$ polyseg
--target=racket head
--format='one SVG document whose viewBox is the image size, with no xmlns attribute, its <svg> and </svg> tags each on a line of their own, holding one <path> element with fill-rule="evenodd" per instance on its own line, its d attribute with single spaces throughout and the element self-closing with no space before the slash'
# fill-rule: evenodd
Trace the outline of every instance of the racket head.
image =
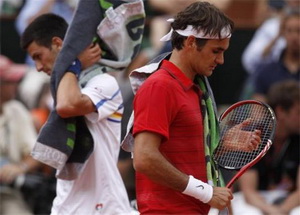
<svg viewBox="0 0 300 215">
<path fill-rule="evenodd" d="M 249 164 L 253 165 L 260 159 L 261 159 L 270 147 L 275 133 L 276 125 L 276 118 L 274 112 L 270 106 L 262 102 L 254 100 L 244 100 L 234 104 L 224 111 L 219 120 L 220 134 L 220 139 L 219 144 L 215 151 L 214 150 L 213 158 L 217 165 L 223 168 L 231 170 L 238 170 Z M 261 141 L 257 148 L 253 150 L 245 150 L 244 145 L 249 144 L 251 135 L 246 136 L 245 134 L 256 130 L 261 130 Z M 238 129 L 242 130 L 238 132 L 235 128 L 247 121 L 246 125 Z M 233 140 L 228 142 L 228 137 Z"/>
</svg>

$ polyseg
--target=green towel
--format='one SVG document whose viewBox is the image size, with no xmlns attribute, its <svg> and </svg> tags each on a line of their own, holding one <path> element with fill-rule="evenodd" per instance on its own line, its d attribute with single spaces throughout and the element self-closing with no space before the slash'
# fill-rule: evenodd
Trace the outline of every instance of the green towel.
<svg viewBox="0 0 300 215">
<path fill-rule="evenodd" d="M 201 101 L 201 106 L 204 118 L 203 120 L 204 128 L 204 134 L 205 154 L 207 174 L 208 183 L 214 186 L 225 186 L 223 178 L 214 161 L 212 156 L 215 149 L 217 148 L 220 136 L 219 135 L 219 127 L 215 109 L 214 108 L 213 98 L 210 87 L 208 83 L 207 78 L 205 81 L 203 77 L 197 76 L 196 80 L 203 94 Z"/>
</svg>

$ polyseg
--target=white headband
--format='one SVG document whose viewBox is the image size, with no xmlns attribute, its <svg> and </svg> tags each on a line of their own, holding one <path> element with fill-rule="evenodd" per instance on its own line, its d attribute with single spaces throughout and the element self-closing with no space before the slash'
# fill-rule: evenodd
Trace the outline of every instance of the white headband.
<svg viewBox="0 0 300 215">
<path fill-rule="evenodd" d="M 188 25 L 185 30 L 181 30 L 179 29 L 174 31 L 183 36 L 193 36 L 197 38 L 206 39 L 218 39 L 230 38 L 231 36 L 230 30 L 229 27 L 224 27 L 221 31 L 220 37 L 217 35 L 214 36 L 209 34 L 205 35 L 203 31 L 201 30 L 198 32 L 192 25 Z M 171 30 L 164 36 L 159 40 L 161 41 L 167 41 L 171 40 L 171 37 L 174 30 L 171 27 Z M 169 19 L 166 21 L 170 22 L 174 22 L 174 19 Z"/>
</svg>

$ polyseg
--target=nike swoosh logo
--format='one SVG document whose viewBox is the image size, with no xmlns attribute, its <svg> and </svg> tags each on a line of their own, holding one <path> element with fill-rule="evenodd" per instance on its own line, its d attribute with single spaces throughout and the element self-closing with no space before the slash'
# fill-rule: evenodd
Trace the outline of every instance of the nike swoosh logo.
<svg viewBox="0 0 300 215">
<path fill-rule="evenodd" d="M 204 190 L 204 186 L 203 185 L 199 185 L 195 187 L 198 188 L 202 188 L 200 189 Z"/>
</svg>

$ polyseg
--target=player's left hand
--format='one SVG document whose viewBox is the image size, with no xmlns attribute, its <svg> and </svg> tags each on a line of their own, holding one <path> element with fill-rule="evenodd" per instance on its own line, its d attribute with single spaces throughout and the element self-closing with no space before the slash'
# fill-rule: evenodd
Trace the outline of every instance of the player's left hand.
<svg viewBox="0 0 300 215">
<path fill-rule="evenodd" d="M 255 150 L 256 150 L 261 142 L 261 137 L 260 139 L 261 132 L 260 130 L 248 131 L 242 129 L 246 127 L 253 121 L 250 119 L 248 119 L 228 130 L 223 139 L 224 143 L 223 146 L 231 150 L 236 150 L 248 152 Z"/>
<path fill-rule="evenodd" d="M 82 69 L 86 69 L 87 68 L 98 62 L 101 58 L 102 51 L 98 43 L 93 43 L 81 53 L 78 57 L 79 61 L 80 60 L 82 67 Z"/>
</svg>

